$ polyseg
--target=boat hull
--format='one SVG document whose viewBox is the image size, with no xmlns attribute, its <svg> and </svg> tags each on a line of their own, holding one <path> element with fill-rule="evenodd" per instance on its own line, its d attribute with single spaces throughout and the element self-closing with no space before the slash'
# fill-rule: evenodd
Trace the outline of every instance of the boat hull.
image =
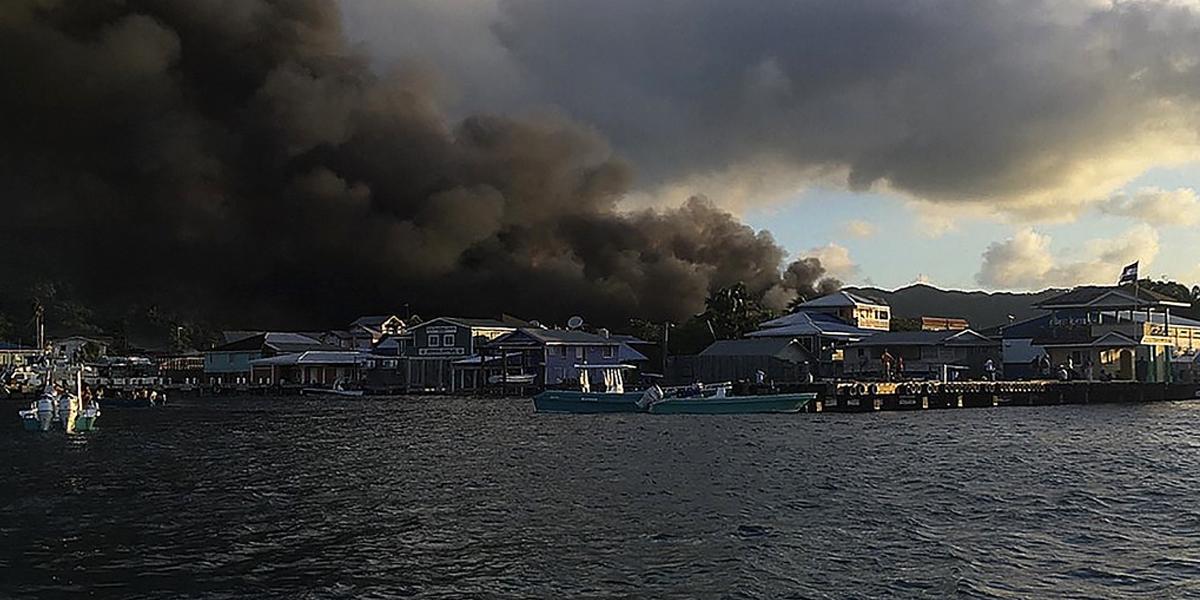
<svg viewBox="0 0 1200 600">
<path fill-rule="evenodd" d="M 77 432 L 91 431 L 95 429 L 95 422 L 98 415 L 81 415 L 76 417 L 74 430 Z"/>
<path fill-rule="evenodd" d="M 642 396 L 643 392 L 628 392 L 620 394 L 596 393 L 588 393 L 575 391 L 549 390 L 538 394 L 533 398 L 535 410 L 541 412 L 582 414 L 611 413 L 630 413 L 647 412 L 642 408 L 638 406 L 638 401 Z"/>
<path fill-rule="evenodd" d="M 740 396 L 693 398 L 668 398 L 651 406 L 649 412 L 656 414 L 761 414 L 801 412 L 817 395 L 812 393 L 802 393 L 800 394 L 788 394 L 753 396 Z"/>
</svg>

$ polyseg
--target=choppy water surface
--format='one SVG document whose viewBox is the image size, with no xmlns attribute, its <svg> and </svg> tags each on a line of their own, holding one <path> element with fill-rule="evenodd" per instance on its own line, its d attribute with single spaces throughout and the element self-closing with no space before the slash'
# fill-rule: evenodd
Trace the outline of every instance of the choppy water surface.
<svg viewBox="0 0 1200 600">
<path fill-rule="evenodd" d="M 1181 597 L 1200 593 L 1200 407 L 1198 403 L 931 411 L 920 413 L 719 417 L 533 415 L 527 400 L 196 400 L 153 410 L 105 411 L 97 433 L 72 438 L 22 432 L 10 403 L 0 430 L 0 596 L 367 598 L 371 597 L 812 597 Z"/>
</svg>

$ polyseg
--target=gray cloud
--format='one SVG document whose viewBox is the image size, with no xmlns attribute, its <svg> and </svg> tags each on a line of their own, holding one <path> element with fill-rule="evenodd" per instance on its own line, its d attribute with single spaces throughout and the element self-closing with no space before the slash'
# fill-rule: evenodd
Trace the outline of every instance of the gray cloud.
<svg viewBox="0 0 1200 600">
<path fill-rule="evenodd" d="M 1200 89 L 1200 21 L 1193 9 L 1171 2 L 1014 1 L 976 2 L 933 0 L 806 2 L 767 0 L 752 3 L 703 0 L 675 3 L 634 0 L 499 0 L 466 17 L 475 33 L 494 20 L 490 33 L 463 40 L 470 53 L 482 53 L 504 69 L 459 69 L 473 86 L 521 88 L 507 100 L 532 105 L 551 103 L 603 131 L 638 168 L 641 186 L 691 190 L 690 182 L 711 182 L 714 173 L 734 180 L 739 172 L 770 165 L 766 183 L 787 186 L 833 172 L 850 188 L 882 187 L 929 201 L 985 203 L 1029 217 L 1061 216 L 1108 195 L 1114 188 L 1150 165 L 1197 158 L 1197 93 Z M 378 38 L 378 28 L 363 27 L 360 36 Z"/>
</svg>

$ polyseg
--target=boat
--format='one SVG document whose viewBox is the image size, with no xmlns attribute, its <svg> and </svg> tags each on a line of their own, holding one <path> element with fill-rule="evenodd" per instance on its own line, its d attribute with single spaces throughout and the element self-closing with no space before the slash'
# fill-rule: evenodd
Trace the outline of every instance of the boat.
<svg viewBox="0 0 1200 600">
<path fill-rule="evenodd" d="M 18 411 L 25 430 L 43 432 L 58 428 L 68 433 L 72 433 L 95 430 L 95 420 L 100 416 L 100 407 L 94 402 L 84 402 L 84 392 L 82 380 L 82 370 L 77 372 L 75 392 L 68 391 L 67 385 L 54 386 L 51 375 L 38 399 L 26 410 Z"/>
<path fill-rule="evenodd" d="M 581 369 L 581 391 L 561 390 L 547 390 L 533 397 L 536 412 L 583 413 L 715 414 L 761 414 L 802 412 L 816 397 L 817 393 L 797 393 L 729 396 L 732 383 L 698 384 L 663 389 L 656 385 L 644 391 L 624 391 L 619 368 L 615 376 L 610 372 L 605 375 L 606 392 L 594 392 L 588 389 L 587 371 L 614 367 L 578 365 Z"/>
<path fill-rule="evenodd" d="M 360 397 L 364 395 L 365 391 L 361 389 L 349 389 L 343 379 L 337 379 L 330 388 L 318 387 L 306 387 L 301 390 L 301 395 L 326 395 L 346 397 Z"/>
<path fill-rule="evenodd" d="M 652 414 L 749 414 L 794 413 L 803 411 L 816 397 L 817 393 L 792 393 L 786 394 L 733 396 L 724 395 L 714 396 L 666 397 L 649 405 L 648 412 Z"/>
<path fill-rule="evenodd" d="M 625 391 L 623 374 L 625 370 L 633 369 L 633 365 L 615 364 L 609 365 L 603 364 L 589 365 L 574 365 L 579 372 L 579 390 L 546 390 L 533 397 L 535 412 L 544 412 L 583 414 L 606 413 L 630 413 L 645 412 L 647 404 L 643 399 L 647 392 L 641 391 Z M 599 380 L 604 382 L 603 390 L 592 390 L 591 381 L 594 374 L 599 375 Z"/>
</svg>

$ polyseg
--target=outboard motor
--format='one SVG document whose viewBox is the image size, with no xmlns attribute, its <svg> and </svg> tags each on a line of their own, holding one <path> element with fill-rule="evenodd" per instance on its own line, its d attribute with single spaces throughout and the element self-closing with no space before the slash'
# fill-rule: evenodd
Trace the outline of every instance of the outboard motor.
<svg viewBox="0 0 1200 600">
<path fill-rule="evenodd" d="M 656 384 L 647 389 L 637 401 L 636 403 L 639 409 L 646 410 L 651 406 L 663 400 L 663 390 Z"/>
<path fill-rule="evenodd" d="M 50 431 L 54 418 L 55 401 L 51 391 L 45 390 L 39 397 L 36 403 L 37 418 L 39 422 L 39 426 L 42 431 Z"/>
</svg>

